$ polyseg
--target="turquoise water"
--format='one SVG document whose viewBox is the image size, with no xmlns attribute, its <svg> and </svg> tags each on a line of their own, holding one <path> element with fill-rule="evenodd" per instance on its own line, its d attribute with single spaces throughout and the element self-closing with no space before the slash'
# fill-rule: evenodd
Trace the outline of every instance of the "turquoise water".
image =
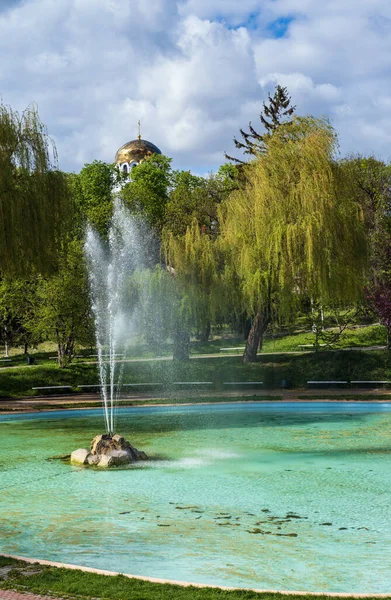
<svg viewBox="0 0 391 600">
<path fill-rule="evenodd" d="M 93 436 L 103 430 L 102 411 L 95 410 L 0 416 L 0 552 L 90 566 L 140 575 L 214 584 L 261 588 L 339 592 L 387 592 L 391 591 L 391 405 L 386 403 L 256 403 L 177 407 L 120 409 L 117 431 L 156 459 L 143 466 L 104 471 L 73 467 L 54 457 L 88 445 Z"/>
</svg>

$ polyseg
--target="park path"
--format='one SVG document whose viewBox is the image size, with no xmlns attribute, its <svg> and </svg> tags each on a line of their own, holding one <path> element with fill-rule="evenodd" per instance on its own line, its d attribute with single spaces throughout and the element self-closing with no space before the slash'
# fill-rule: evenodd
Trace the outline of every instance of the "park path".
<svg viewBox="0 0 391 600">
<path fill-rule="evenodd" d="M 340 401 L 339 396 L 350 396 L 345 402 L 358 402 L 367 401 L 369 396 L 377 396 L 376 401 L 382 401 L 382 396 L 386 396 L 383 401 L 389 402 L 390 390 L 382 388 L 366 389 L 321 389 L 311 390 L 307 389 L 285 390 L 280 389 L 264 390 L 255 387 L 254 389 L 223 391 L 200 391 L 189 396 L 189 390 L 177 390 L 173 393 L 139 393 L 122 397 L 119 401 L 121 407 L 132 406 L 132 402 L 137 401 L 137 407 L 150 405 L 157 406 L 156 400 L 161 398 L 165 405 L 171 400 L 174 405 L 176 399 L 182 399 L 189 398 L 189 404 L 195 403 L 194 396 L 201 398 L 206 397 L 212 402 L 218 402 L 220 398 L 234 398 L 236 402 L 265 401 L 265 396 L 268 401 L 280 401 L 287 402 L 302 401 L 313 402 L 320 401 L 327 402 Z M 88 408 L 88 405 L 96 406 L 100 401 L 99 394 L 88 393 L 88 394 L 51 395 L 30 397 L 19 399 L 0 399 L 0 415 L 10 413 L 44 411 L 52 409 L 57 410 L 70 405 L 74 408 Z"/>
<path fill-rule="evenodd" d="M 0 600 L 53 600 L 53 597 L 46 596 L 36 595 L 29 593 L 23 593 L 10 590 L 0 590 Z"/>
</svg>

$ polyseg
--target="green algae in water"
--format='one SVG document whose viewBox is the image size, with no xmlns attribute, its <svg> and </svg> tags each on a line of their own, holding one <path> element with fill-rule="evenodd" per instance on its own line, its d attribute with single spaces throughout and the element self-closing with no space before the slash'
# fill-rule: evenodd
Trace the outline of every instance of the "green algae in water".
<svg viewBox="0 0 391 600">
<path fill-rule="evenodd" d="M 161 459 L 131 468 L 102 471 L 73 467 L 59 458 L 78 447 L 86 447 L 94 436 L 102 431 L 101 411 L 0 416 L 2 451 L 0 470 L 0 509 L 3 517 L 0 524 L 0 550 L 4 552 L 143 575 L 215 584 L 276 589 L 296 589 L 336 592 L 389 592 L 391 577 L 388 566 L 391 562 L 391 407 L 386 404 L 254 404 L 119 410 L 117 430 L 137 447 Z"/>
</svg>

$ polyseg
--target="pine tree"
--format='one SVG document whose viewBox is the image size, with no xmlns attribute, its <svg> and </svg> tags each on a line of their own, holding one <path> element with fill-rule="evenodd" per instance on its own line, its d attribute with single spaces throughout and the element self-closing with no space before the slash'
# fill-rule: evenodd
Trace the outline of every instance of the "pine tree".
<svg viewBox="0 0 391 600">
<path fill-rule="evenodd" d="M 290 106 L 291 100 L 286 87 L 278 85 L 272 98 L 269 92 L 268 99 L 268 103 L 263 102 L 263 113 L 260 114 L 260 120 L 265 129 L 265 134 L 259 134 L 249 122 L 249 132 L 245 132 L 242 128 L 240 131 L 243 141 L 238 140 L 235 136 L 233 140 L 236 148 L 243 151 L 244 154 L 250 155 L 255 157 L 261 153 L 265 152 L 265 139 L 273 133 L 283 122 L 286 123 L 286 119 L 294 114 L 296 106 Z M 230 160 L 240 164 L 245 164 L 245 161 L 232 157 L 225 153 L 225 157 Z"/>
</svg>

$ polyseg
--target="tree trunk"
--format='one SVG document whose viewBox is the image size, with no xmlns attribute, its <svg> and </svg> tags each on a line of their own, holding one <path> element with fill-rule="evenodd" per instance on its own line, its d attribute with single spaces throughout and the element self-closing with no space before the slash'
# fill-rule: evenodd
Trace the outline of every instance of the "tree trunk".
<svg viewBox="0 0 391 600">
<path fill-rule="evenodd" d="M 245 319 L 243 329 L 243 336 L 245 340 L 247 340 L 252 326 L 252 319 L 248 318 L 250 319 Z"/>
<path fill-rule="evenodd" d="M 247 341 L 243 356 L 243 363 L 249 363 L 256 362 L 257 354 L 257 350 L 262 347 L 263 334 L 266 328 L 268 323 L 267 319 L 265 319 L 262 311 L 259 311 L 255 317 L 247 339 Z"/>
<path fill-rule="evenodd" d="M 205 327 L 200 336 L 200 341 L 203 343 L 207 343 L 210 337 L 211 325 L 210 321 L 208 321 Z"/>
<path fill-rule="evenodd" d="M 28 353 L 28 343 L 25 343 L 24 346 L 24 354 L 27 355 Z"/>
<path fill-rule="evenodd" d="M 9 351 L 8 336 L 8 332 L 7 327 L 8 326 L 4 325 L 4 329 L 5 347 L 5 357 L 8 358 L 9 356 Z"/>
<path fill-rule="evenodd" d="M 173 355 L 173 360 L 189 361 L 189 354 L 190 338 L 189 333 L 185 330 L 181 329 L 177 329 L 173 337 L 174 344 Z"/>
<path fill-rule="evenodd" d="M 65 340 L 60 341 L 57 337 L 58 353 L 58 364 L 61 368 L 65 367 L 70 364 L 74 355 L 75 341 L 74 337 L 70 336 Z"/>
</svg>

